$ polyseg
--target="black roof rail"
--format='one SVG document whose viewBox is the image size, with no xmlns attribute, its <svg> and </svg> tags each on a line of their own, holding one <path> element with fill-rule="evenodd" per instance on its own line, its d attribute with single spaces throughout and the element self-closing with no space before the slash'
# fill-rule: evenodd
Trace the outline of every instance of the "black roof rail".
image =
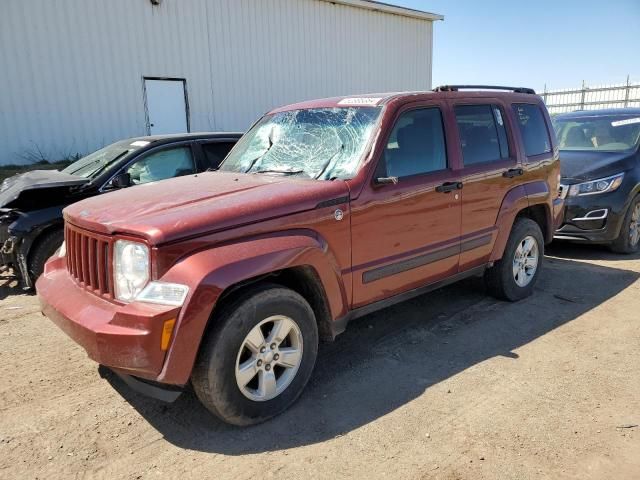
<svg viewBox="0 0 640 480">
<path fill-rule="evenodd" d="M 439 86 L 433 89 L 434 92 L 440 92 L 457 91 L 462 89 L 491 90 L 501 90 L 512 91 L 516 93 L 536 94 L 535 90 L 530 88 L 522 87 L 495 86 L 491 85 L 442 85 L 444 86 Z"/>
</svg>

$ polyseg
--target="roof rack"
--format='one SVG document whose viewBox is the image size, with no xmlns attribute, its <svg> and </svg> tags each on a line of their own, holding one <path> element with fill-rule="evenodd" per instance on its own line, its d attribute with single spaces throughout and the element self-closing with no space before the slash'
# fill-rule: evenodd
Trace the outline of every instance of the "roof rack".
<svg viewBox="0 0 640 480">
<path fill-rule="evenodd" d="M 534 94 L 536 93 L 534 89 L 523 87 L 494 86 L 490 85 L 442 85 L 444 86 L 439 86 L 433 89 L 434 92 L 438 92 L 457 91 L 463 89 L 499 90 L 503 90 L 512 91 L 516 93 Z"/>
</svg>

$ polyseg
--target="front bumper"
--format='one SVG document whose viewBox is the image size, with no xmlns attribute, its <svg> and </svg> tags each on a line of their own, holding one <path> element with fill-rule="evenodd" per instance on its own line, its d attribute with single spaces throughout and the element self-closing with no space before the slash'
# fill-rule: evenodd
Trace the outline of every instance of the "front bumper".
<svg viewBox="0 0 640 480">
<path fill-rule="evenodd" d="M 613 242 L 618 237 L 628 204 L 627 193 L 621 188 L 613 192 L 600 194 L 571 197 L 566 197 L 564 217 L 562 224 L 555 232 L 554 239 L 570 240 L 572 241 L 604 244 Z"/>
<path fill-rule="evenodd" d="M 48 261 L 45 271 L 37 281 L 36 286 L 42 312 L 78 344 L 84 348 L 91 359 L 123 374 L 136 376 L 149 380 L 156 380 L 162 369 L 166 352 L 161 349 L 161 340 L 164 321 L 177 317 L 180 308 L 137 302 L 122 304 L 102 298 L 79 285 L 68 273 L 63 258 Z"/>
</svg>

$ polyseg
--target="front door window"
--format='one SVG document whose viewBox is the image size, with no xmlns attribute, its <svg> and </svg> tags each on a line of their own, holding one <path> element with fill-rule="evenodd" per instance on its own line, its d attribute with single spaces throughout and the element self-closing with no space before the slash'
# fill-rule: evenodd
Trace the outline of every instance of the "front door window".
<svg viewBox="0 0 640 480">
<path fill-rule="evenodd" d="M 126 171 L 130 176 L 132 185 L 143 184 L 195 173 L 194 161 L 191 152 L 191 148 L 187 146 L 172 148 L 162 150 L 151 153 L 130 165 Z"/>
</svg>

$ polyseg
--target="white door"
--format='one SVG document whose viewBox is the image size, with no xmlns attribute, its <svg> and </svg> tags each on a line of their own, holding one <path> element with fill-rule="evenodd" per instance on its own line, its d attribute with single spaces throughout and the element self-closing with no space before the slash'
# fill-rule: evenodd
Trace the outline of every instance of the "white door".
<svg viewBox="0 0 640 480">
<path fill-rule="evenodd" d="M 181 133 L 188 133 L 187 108 L 185 90 L 185 82 L 182 80 L 164 80 L 144 79 L 145 85 L 147 112 L 148 128 L 150 135 L 160 134 Z"/>
</svg>

